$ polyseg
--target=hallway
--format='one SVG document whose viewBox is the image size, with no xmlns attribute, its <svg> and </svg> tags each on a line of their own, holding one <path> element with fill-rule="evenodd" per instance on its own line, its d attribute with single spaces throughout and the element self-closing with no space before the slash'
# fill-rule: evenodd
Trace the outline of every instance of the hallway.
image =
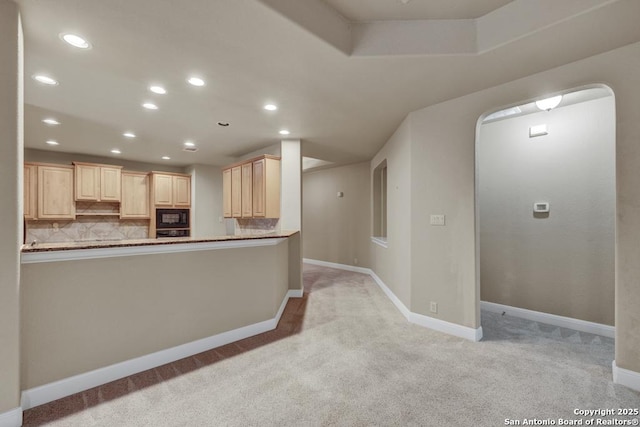
<svg viewBox="0 0 640 427">
<path fill-rule="evenodd" d="M 639 408 L 640 394 L 612 383 L 613 340 L 483 312 L 484 340 L 476 344 L 408 323 L 368 275 L 305 264 L 304 269 L 305 298 L 290 300 L 276 330 L 215 349 L 26 411 L 23 425 L 86 426 L 150 426 L 207 425 L 254 426 L 392 425 L 489 426 L 504 425 L 505 418 L 576 419 L 573 409 L 622 408 Z"/>
</svg>

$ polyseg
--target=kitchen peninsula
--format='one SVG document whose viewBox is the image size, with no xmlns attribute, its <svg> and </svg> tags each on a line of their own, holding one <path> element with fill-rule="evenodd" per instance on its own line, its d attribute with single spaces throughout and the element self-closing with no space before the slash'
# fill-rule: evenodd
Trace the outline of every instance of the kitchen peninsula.
<svg viewBox="0 0 640 427">
<path fill-rule="evenodd" d="M 292 231 L 250 236 L 223 236 L 200 239 L 179 238 L 24 245 L 21 255 L 22 301 L 25 399 L 32 406 L 182 358 L 275 328 L 288 298 L 302 296 L 300 232 Z"/>
</svg>

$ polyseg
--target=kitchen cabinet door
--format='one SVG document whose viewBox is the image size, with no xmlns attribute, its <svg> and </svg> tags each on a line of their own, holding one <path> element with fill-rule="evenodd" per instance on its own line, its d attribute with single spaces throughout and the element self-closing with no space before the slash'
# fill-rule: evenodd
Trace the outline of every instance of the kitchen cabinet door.
<svg viewBox="0 0 640 427">
<path fill-rule="evenodd" d="M 37 219 L 37 165 L 31 164 L 25 164 L 23 174 L 24 197 L 23 208 L 24 219 Z"/>
<path fill-rule="evenodd" d="M 153 180 L 154 204 L 157 206 L 173 206 L 173 175 L 155 174 L 154 173 Z"/>
<path fill-rule="evenodd" d="M 232 211 L 231 207 L 232 203 L 232 188 L 231 169 L 227 169 L 223 171 L 223 216 L 226 218 L 232 218 Z"/>
<path fill-rule="evenodd" d="M 252 165 L 253 169 L 253 207 L 254 211 L 253 213 L 255 217 L 265 217 L 266 213 L 265 194 L 265 159 L 259 159 L 261 160 L 254 161 Z"/>
<path fill-rule="evenodd" d="M 38 219 L 75 219 L 74 186 L 74 168 L 72 167 L 41 165 L 38 168 Z"/>
<path fill-rule="evenodd" d="M 121 168 L 101 166 L 100 169 L 100 201 L 110 201 L 117 202 L 121 201 Z"/>
<path fill-rule="evenodd" d="M 241 166 L 231 168 L 231 173 L 232 183 L 231 187 L 232 197 L 231 196 L 232 217 L 237 218 L 242 216 L 242 181 Z"/>
<path fill-rule="evenodd" d="M 75 200 L 80 201 L 96 201 L 100 200 L 100 167 L 96 165 L 74 163 L 75 187 Z"/>
<path fill-rule="evenodd" d="M 280 160 L 270 158 L 266 157 L 253 162 L 253 217 L 275 218 L 279 218 L 280 214 Z"/>
<path fill-rule="evenodd" d="M 242 217 L 249 218 L 253 216 L 253 210 L 252 181 L 252 163 L 246 163 L 241 166 L 242 170 L 241 184 L 242 188 L 241 193 Z"/>
<path fill-rule="evenodd" d="M 191 180 L 189 176 L 173 176 L 173 202 L 174 206 L 179 207 L 190 207 L 191 203 Z"/>
<path fill-rule="evenodd" d="M 74 162 L 75 196 L 75 201 L 91 201 L 120 202 L 121 196 L 121 167 L 106 165 L 78 162 Z"/>
<path fill-rule="evenodd" d="M 121 178 L 122 180 L 122 196 L 120 212 L 120 218 L 127 219 L 137 218 L 138 219 L 146 219 L 150 218 L 149 211 L 149 177 L 147 173 L 122 172 Z"/>
</svg>

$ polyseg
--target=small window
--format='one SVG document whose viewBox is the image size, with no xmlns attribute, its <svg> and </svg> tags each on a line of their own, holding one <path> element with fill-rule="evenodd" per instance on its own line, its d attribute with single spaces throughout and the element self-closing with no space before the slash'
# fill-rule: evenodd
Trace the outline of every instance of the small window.
<svg viewBox="0 0 640 427">
<path fill-rule="evenodd" d="M 374 169 L 373 178 L 373 237 L 379 238 L 381 240 L 386 241 L 387 233 L 387 162 L 386 159 Z"/>
</svg>

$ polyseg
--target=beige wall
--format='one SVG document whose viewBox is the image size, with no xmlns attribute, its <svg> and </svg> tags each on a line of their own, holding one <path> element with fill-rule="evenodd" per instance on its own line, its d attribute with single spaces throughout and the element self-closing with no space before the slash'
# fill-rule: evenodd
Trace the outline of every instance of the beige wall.
<svg viewBox="0 0 640 427">
<path fill-rule="evenodd" d="M 615 148 L 615 108 L 613 96 L 589 101 L 481 125 L 477 151 L 481 284 L 481 300 L 610 325 L 614 323 Z M 547 124 L 549 135 L 529 138 L 529 126 Z M 551 212 L 547 214 L 533 214 L 533 203 L 543 201 L 550 202 Z"/>
<path fill-rule="evenodd" d="M 303 256 L 307 258 L 343 264 L 370 267 L 370 246 L 369 239 L 371 235 L 370 196 L 370 162 L 356 164 L 303 173 Z M 337 192 L 342 192 L 344 197 L 337 197 Z"/>
<path fill-rule="evenodd" d="M 443 104 L 430 108 L 411 113 L 411 157 L 412 213 L 411 224 L 412 292 L 411 311 L 476 329 L 480 323 L 476 313 L 474 234 L 474 160 L 473 139 L 458 141 L 452 137 L 451 132 L 469 131 L 474 132 L 476 117 L 470 122 L 457 119 L 457 114 Z M 430 214 L 445 214 L 446 226 L 430 226 Z M 438 303 L 438 312 L 433 314 L 430 310 L 430 302 Z"/>
<path fill-rule="evenodd" d="M 619 367 L 640 372 L 640 309 L 640 289 L 637 285 L 640 275 L 640 173 L 640 140 L 640 74 L 638 70 L 640 54 L 640 42 L 609 52 L 426 108 L 410 114 L 398 131 L 411 122 L 410 139 L 407 143 L 409 153 L 396 167 L 411 168 L 412 193 L 403 198 L 404 206 L 409 206 L 414 218 L 408 234 L 414 240 L 410 250 L 389 245 L 387 257 L 399 257 L 398 250 L 411 257 L 411 310 L 420 313 L 428 313 L 430 298 L 441 298 L 441 309 L 436 317 L 466 326 L 475 327 L 479 326 L 479 283 L 476 279 L 474 204 L 474 156 L 477 120 L 482 114 L 555 92 L 597 83 L 605 83 L 613 89 L 616 97 L 617 220 L 616 229 L 616 362 Z M 406 282 L 407 278 L 402 272 L 387 272 L 384 280 L 390 287 Z M 428 226 L 429 213 L 447 214 L 448 225 L 444 227 Z M 398 136 L 394 136 L 376 157 L 378 161 L 391 151 L 398 152 Z M 374 270 L 380 267 L 373 259 Z"/>
<path fill-rule="evenodd" d="M 162 171 L 180 173 L 185 173 L 185 168 L 173 166 L 132 161 L 127 160 L 114 157 L 108 157 L 79 154 L 32 149 L 24 149 L 24 158 L 26 162 L 41 162 L 59 164 L 70 164 L 75 161 L 98 163 L 123 166 L 125 170 L 146 172 L 153 171 Z"/>
<path fill-rule="evenodd" d="M 26 264 L 22 264 L 22 388 L 28 389 L 119 362 L 273 318 L 288 291 L 288 242 L 284 241 L 275 246 L 209 250 L 189 252 Z"/>
<path fill-rule="evenodd" d="M 193 237 L 206 237 L 226 235 L 226 229 L 223 217 L 222 206 L 222 171 L 220 167 L 207 165 L 193 165 L 186 168 L 186 173 L 192 175 L 191 184 L 192 195 L 191 214 L 192 221 L 191 226 L 191 232 Z"/>
<path fill-rule="evenodd" d="M 386 159 L 387 163 L 387 243 L 388 247 L 382 247 L 377 244 L 369 242 L 371 249 L 371 267 L 382 280 L 402 302 L 407 308 L 411 308 L 411 235 L 411 207 L 412 199 L 411 168 L 411 133 L 410 117 L 405 119 L 390 139 L 370 163 L 370 177 L 372 177 L 375 168 Z M 368 233 L 373 234 L 372 227 Z"/>
<path fill-rule="evenodd" d="M 19 299 L 20 270 L 19 265 L 19 249 L 22 239 L 22 216 L 23 198 L 22 193 L 23 101 L 22 38 L 18 8 L 14 1 L 0 0 L 0 79 L 0 147 L 0 198 L 5 206 L 16 207 L 3 211 L 3 225 L 0 229 L 0 415 L 20 406 L 20 344 Z"/>
</svg>

